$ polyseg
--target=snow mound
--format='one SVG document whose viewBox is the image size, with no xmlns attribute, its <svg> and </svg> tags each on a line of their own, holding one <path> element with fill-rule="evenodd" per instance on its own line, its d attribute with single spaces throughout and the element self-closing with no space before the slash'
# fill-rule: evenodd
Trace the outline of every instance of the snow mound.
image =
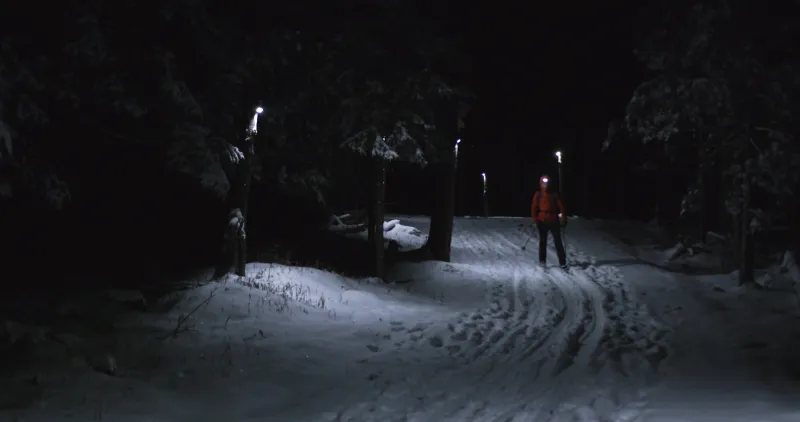
<svg viewBox="0 0 800 422">
<path fill-rule="evenodd" d="M 388 248 L 392 243 L 396 244 L 399 251 L 405 251 L 417 249 L 423 246 L 427 239 L 427 235 L 417 228 L 401 224 L 399 219 L 394 219 L 383 223 L 384 237 L 384 246 Z M 337 226 L 332 226 L 332 230 L 365 240 L 369 237 L 366 226 L 362 225 L 358 226 L 339 225 Z"/>
<path fill-rule="evenodd" d="M 427 235 L 413 227 L 400 224 L 400 221 L 395 219 L 384 223 L 384 236 L 386 240 L 396 242 L 400 251 L 406 251 L 420 248 L 424 245 L 427 239 Z"/>
</svg>

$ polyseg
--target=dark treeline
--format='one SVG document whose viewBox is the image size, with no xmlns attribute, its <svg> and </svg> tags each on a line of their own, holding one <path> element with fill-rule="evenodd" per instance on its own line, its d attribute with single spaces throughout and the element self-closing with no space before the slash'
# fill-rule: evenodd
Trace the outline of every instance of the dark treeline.
<svg viewBox="0 0 800 422">
<path fill-rule="evenodd" d="M 754 282 L 754 266 L 788 250 L 798 251 L 800 244 L 800 153 L 797 140 L 800 85 L 800 56 L 796 45 L 788 41 L 800 36 L 800 19 L 796 2 L 755 3 L 735 0 L 696 2 L 655 1 L 642 9 L 635 22 L 636 55 L 649 70 L 649 78 L 638 86 L 628 104 L 624 118 L 611 124 L 606 145 L 608 154 L 620 153 L 631 143 L 644 143 L 646 159 L 635 167 L 636 172 L 654 181 L 645 188 L 657 192 L 656 218 L 664 231 L 681 236 L 686 243 L 706 241 L 711 231 L 729 239 L 729 262 L 739 269 L 740 283 Z"/>
<path fill-rule="evenodd" d="M 242 263 L 265 251 L 330 245 L 323 229 L 332 214 L 354 209 L 367 210 L 374 265 L 368 271 L 380 276 L 384 270 L 382 230 L 378 229 L 385 211 L 406 211 L 383 204 L 385 200 L 402 202 L 412 187 L 386 190 L 386 182 L 411 173 L 427 203 L 412 210 L 433 213 L 429 245 L 410 259 L 448 259 L 453 209 L 474 210 L 475 185 L 467 182 L 484 164 L 466 162 L 457 174 L 452 150 L 473 99 L 472 64 L 463 41 L 443 16 L 455 16 L 452 2 L 361 1 L 264 3 L 247 1 L 229 4 L 196 0 L 174 0 L 153 4 L 132 0 L 117 2 L 66 2 L 36 6 L 36 2 L 5 8 L 0 20 L 0 225 L 4 272 L 10 274 L 67 279 L 101 273 L 113 274 L 108 282 L 159 279 L 210 265 L 242 272 Z M 642 5 L 635 27 L 636 55 L 648 69 L 648 78 L 635 90 L 623 117 L 611 124 L 604 158 L 624 167 L 620 181 L 583 180 L 604 187 L 570 198 L 578 209 L 603 198 L 623 211 L 646 194 L 633 181 L 645 181 L 661 227 L 688 242 L 703 240 L 712 231 L 728 238 L 743 283 L 752 281 L 758 243 L 774 245 L 769 253 L 798 248 L 799 228 L 797 123 L 800 57 L 791 41 L 799 35 L 794 5 L 723 0 L 695 3 L 658 1 Z M 573 187 L 586 177 L 564 176 Z M 256 107 L 264 108 L 252 127 Z"/>
<path fill-rule="evenodd" d="M 172 0 L 155 5 L 140 1 L 47 3 L 45 14 L 32 3 L 5 8 L 0 19 L 4 32 L 0 41 L 0 193 L 4 271 L 8 274 L 73 279 L 105 272 L 108 283 L 144 280 L 150 282 L 198 268 L 242 263 L 246 229 L 249 259 L 270 244 L 302 239 L 313 244 L 314 229 L 325 228 L 331 213 L 373 205 L 372 220 L 383 219 L 376 200 L 385 163 L 412 167 L 434 174 L 454 142 L 468 108 L 469 62 L 447 27 L 437 23 L 437 8 L 396 1 L 290 2 L 283 6 L 261 2 L 240 2 L 233 5 L 191 0 Z M 255 126 L 250 126 L 257 106 L 263 108 Z"/>
</svg>

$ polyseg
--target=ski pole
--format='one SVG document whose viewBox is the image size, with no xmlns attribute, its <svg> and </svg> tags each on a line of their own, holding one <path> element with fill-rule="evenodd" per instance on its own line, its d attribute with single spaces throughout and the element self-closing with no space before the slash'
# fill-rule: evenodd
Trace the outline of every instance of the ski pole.
<svg viewBox="0 0 800 422">
<path fill-rule="evenodd" d="M 525 250 L 527 245 L 532 238 L 536 233 L 536 229 L 534 228 L 531 233 L 527 239 L 525 243 L 521 248 L 523 250 Z"/>
<path fill-rule="evenodd" d="M 527 239 L 525 243 L 521 248 L 523 250 L 525 250 L 527 245 L 533 236 L 534 235 L 532 232 L 531 234 Z"/>
</svg>

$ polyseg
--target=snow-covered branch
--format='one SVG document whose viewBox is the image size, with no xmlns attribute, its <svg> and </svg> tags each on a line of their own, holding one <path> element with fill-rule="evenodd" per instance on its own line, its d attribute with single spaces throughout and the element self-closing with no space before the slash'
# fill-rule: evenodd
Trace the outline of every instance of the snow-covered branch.
<svg viewBox="0 0 800 422">
<path fill-rule="evenodd" d="M 226 232 L 226 236 L 234 235 L 238 238 L 246 239 L 246 221 L 242 213 L 241 209 L 235 208 L 229 212 L 228 219 L 228 229 Z"/>
</svg>

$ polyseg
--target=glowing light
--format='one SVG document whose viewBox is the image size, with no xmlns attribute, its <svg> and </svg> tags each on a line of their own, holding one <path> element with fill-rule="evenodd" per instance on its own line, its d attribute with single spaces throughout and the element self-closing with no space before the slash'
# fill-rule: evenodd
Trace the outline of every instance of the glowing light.
<svg viewBox="0 0 800 422">
<path fill-rule="evenodd" d="M 263 108 L 261 107 L 257 107 L 254 114 L 248 127 L 248 132 L 252 135 L 253 135 L 257 134 L 258 124 L 258 116 L 263 112 Z"/>
<path fill-rule="evenodd" d="M 562 153 L 560 151 L 556 151 L 555 154 L 557 158 L 558 162 L 558 163 L 562 163 Z"/>
<path fill-rule="evenodd" d="M 548 178 L 544 178 L 543 177 L 542 182 L 546 184 L 547 183 L 549 182 Z"/>
<path fill-rule="evenodd" d="M 456 145 L 460 144 L 461 140 L 460 137 L 458 140 L 457 138 Z"/>
</svg>

